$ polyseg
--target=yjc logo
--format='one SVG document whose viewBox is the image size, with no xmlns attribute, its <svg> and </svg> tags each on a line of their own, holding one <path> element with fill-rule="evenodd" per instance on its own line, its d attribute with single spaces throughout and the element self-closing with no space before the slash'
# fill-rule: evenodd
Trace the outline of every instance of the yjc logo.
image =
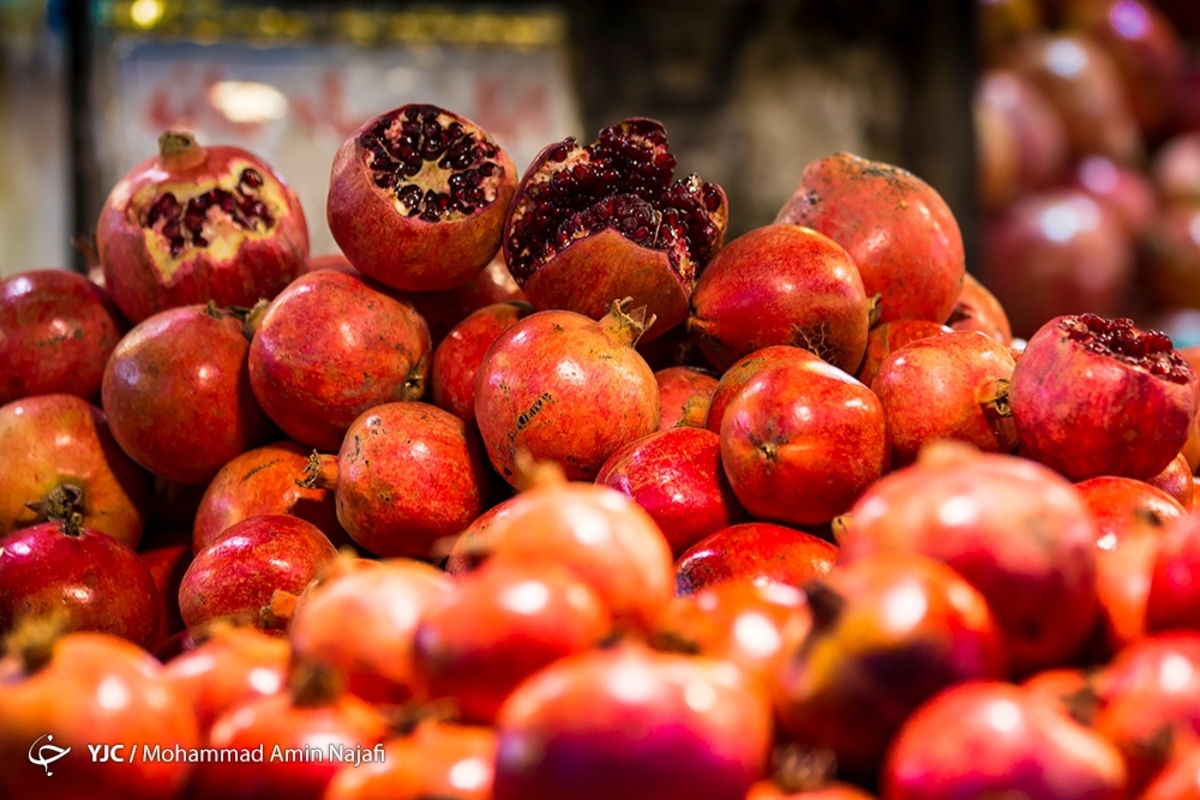
<svg viewBox="0 0 1200 800">
<path fill-rule="evenodd" d="M 29 751 L 29 759 L 33 764 L 43 766 L 47 776 L 53 775 L 48 766 L 71 752 L 71 747 L 63 748 L 52 744 L 53 736 L 49 734 L 45 734 L 33 742 Z M 38 747 L 39 743 L 44 739 L 47 743 Z"/>
</svg>

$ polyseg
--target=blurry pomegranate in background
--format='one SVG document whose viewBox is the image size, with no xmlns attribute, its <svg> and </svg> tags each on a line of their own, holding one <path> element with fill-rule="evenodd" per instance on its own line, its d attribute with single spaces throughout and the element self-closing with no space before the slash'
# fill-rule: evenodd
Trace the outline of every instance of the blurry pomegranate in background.
<svg viewBox="0 0 1200 800">
<path fill-rule="evenodd" d="M 1043 23 L 1043 14 L 1038 0 L 980 0 L 977 4 L 980 49 L 986 64 L 997 64 L 1022 36 L 1041 28 Z"/>
<path fill-rule="evenodd" d="M 1200 200 L 1200 131 L 1175 137 L 1163 145 L 1156 153 L 1151 167 L 1153 180 L 1165 201 L 1193 201 Z M 1200 102 L 1200 92 L 1196 98 Z"/>
<path fill-rule="evenodd" d="M 1015 182 L 1024 190 L 1044 187 L 1058 179 L 1066 169 L 1069 151 L 1067 131 L 1062 118 L 1038 88 L 1025 78 L 1007 70 L 990 70 L 982 75 L 976 88 L 975 101 L 977 112 L 983 114 L 983 125 L 999 124 L 1000 118 L 1010 131 L 1016 150 Z M 1003 139 L 1005 135 L 992 132 L 987 135 Z"/>
<path fill-rule="evenodd" d="M 1169 207 L 1157 216 L 1146 237 L 1145 248 L 1146 279 L 1155 300 L 1169 307 L 1200 307 L 1200 202 Z"/>
<path fill-rule="evenodd" d="M 1140 238 L 1151 225 L 1157 210 L 1157 201 L 1154 187 L 1143 173 L 1116 163 L 1102 156 L 1088 156 L 1075 165 L 1071 178 L 1072 185 L 1088 194 L 1099 203 L 1107 207 L 1122 224 L 1131 237 Z"/>
<path fill-rule="evenodd" d="M 1020 155 L 1015 131 L 1001 109 L 985 103 L 977 93 L 973 106 L 976 143 L 977 173 L 977 190 L 979 201 L 986 211 L 998 210 L 1011 201 L 1018 191 L 1017 178 Z"/>
<path fill-rule="evenodd" d="M 1014 334 L 1027 337 L 1054 316 L 1087 311 L 1106 316 L 1116 316 L 1123 312 L 1132 281 L 1135 263 L 1132 243 L 1113 213 L 1080 190 L 1060 189 L 1024 198 L 1002 215 L 987 222 L 984 233 L 984 269 L 981 277 L 1008 313 Z"/>
</svg>

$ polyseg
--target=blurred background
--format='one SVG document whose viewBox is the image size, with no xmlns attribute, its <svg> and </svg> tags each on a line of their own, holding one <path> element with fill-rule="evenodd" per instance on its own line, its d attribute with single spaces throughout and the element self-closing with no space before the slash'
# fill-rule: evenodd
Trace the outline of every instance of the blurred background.
<svg viewBox="0 0 1200 800">
<path fill-rule="evenodd" d="M 335 250 L 323 219 L 329 167 L 339 143 L 369 116 L 404 103 L 428 101 L 461 113 L 489 130 L 523 168 L 543 145 L 571 134 L 589 142 L 600 127 L 634 114 L 664 121 L 681 168 L 723 185 L 731 202 L 730 236 L 770 222 L 810 160 L 842 149 L 907 167 L 936 186 L 957 213 L 967 246 L 968 268 L 998 293 L 1020 336 L 1053 314 L 1085 310 L 1133 316 L 1170 331 L 1182 345 L 1200 340 L 1200 298 L 1200 0 L 635 0 L 476 3 L 232 2 L 224 0 L 0 0 L 0 273 L 50 266 L 85 268 L 71 240 L 90 232 L 109 189 L 131 166 L 156 152 L 156 136 L 169 125 L 187 126 L 206 143 L 236 143 L 261 154 L 298 189 L 309 221 L 315 255 Z"/>
</svg>

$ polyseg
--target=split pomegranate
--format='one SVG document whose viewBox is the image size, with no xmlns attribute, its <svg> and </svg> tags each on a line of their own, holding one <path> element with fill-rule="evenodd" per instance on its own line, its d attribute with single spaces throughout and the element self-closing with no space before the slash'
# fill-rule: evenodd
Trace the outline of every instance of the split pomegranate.
<svg viewBox="0 0 1200 800">
<path fill-rule="evenodd" d="M 655 433 L 629 444 L 617 451 L 606 461 L 597 474 L 596 483 L 613 488 L 628 496 L 649 513 L 666 537 L 676 557 L 705 537 L 744 518 L 745 514 L 721 468 L 720 437 L 708 430 L 684 427 Z"/>
<path fill-rule="evenodd" d="M 505 224 L 504 253 L 508 266 L 535 309 L 567 309 L 595 319 L 603 315 L 614 298 L 628 297 L 659 319 L 659 326 L 647 332 L 647 343 L 684 321 L 695 282 L 724 241 L 728 211 L 724 190 L 693 175 L 672 181 L 677 160 L 668 150 L 666 129 L 655 120 L 632 118 L 602 129 L 596 141 L 583 147 L 572 137 L 546 147 L 534 160 L 523 177 Z"/>
<path fill-rule="evenodd" d="M 796 525 L 820 525 L 847 511 L 859 494 L 883 474 L 890 461 L 883 409 L 878 397 L 852 377 L 819 359 L 785 362 L 764 369 L 747 382 L 726 408 L 721 426 L 721 456 L 724 470 L 740 502 L 754 517 Z"/>
<path fill-rule="evenodd" d="M 0 408 L 0 500 L 0 535 L 47 520 L 52 516 L 66 519 L 73 510 L 82 514 L 84 527 L 113 537 L 131 547 L 137 546 L 148 522 L 150 496 L 148 476 L 121 450 L 110 432 L 102 410 L 77 397 L 66 395 L 45 395 L 18 400 Z"/>
<path fill-rule="evenodd" d="M 870 311 L 861 276 L 847 251 L 823 233 L 793 225 L 771 225 L 751 231 L 726 245 L 716 254 L 698 282 L 692 298 L 688 330 L 710 362 L 721 372 L 752 352 L 771 345 L 791 345 L 804 348 L 850 374 L 858 368 L 866 348 Z"/>
<path fill-rule="evenodd" d="M 763 587 L 774 585 L 801 587 L 809 581 L 826 575 L 837 561 L 838 547 L 812 534 L 770 523 L 753 522 L 734 525 L 714 533 L 694 545 L 678 559 L 676 570 L 676 591 L 681 597 L 728 584 L 751 585 Z"/>
<path fill-rule="evenodd" d="M 201 147 L 189 132 L 169 130 L 159 138 L 159 154 L 138 164 L 116 184 L 106 201 L 97 225 L 96 243 L 107 289 L 125 316 L 135 323 L 170 307 L 215 301 L 220 306 L 252 306 L 261 298 L 271 299 L 304 270 L 309 253 L 308 229 L 297 195 L 270 167 L 249 152 L 230 146 Z"/>
<path fill-rule="evenodd" d="M 1145 625 L 1149 631 L 1163 631 L 1177 628 L 1200 629 L 1200 523 L 1200 515 L 1193 513 L 1166 524 L 1166 530 L 1162 532 L 1159 550 L 1154 552 L 1146 603 Z"/>
<path fill-rule="evenodd" d="M 474 392 L 479 369 L 489 349 L 502 333 L 532 312 L 532 306 L 523 302 L 509 302 L 487 306 L 474 312 L 453 328 L 434 351 L 430 375 L 431 397 L 433 404 L 455 415 L 470 425 L 475 425 Z"/>
<path fill-rule="evenodd" d="M 1126 797 L 1126 772 L 1120 753 L 1106 739 L 1047 704 L 1039 703 L 1021 688 L 999 682 L 973 681 L 947 689 L 924 705 L 903 725 L 891 747 L 880 778 L 883 800 L 949 800 L 962 797 L 1019 796 L 1049 800 L 1117 800 Z"/>
<path fill-rule="evenodd" d="M 497 725 L 499 739 L 495 767 L 493 800 L 586 800 L 688 798 L 692 800 L 743 800 L 750 786 L 764 774 L 771 741 L 770 707 L 765 698 L 735 666 L 719 661 L 651 651 L 640 645 L 628 644 L 562 659 L 524 682 L 500 709 Z"/>
<path fill-rule="evenodd" d="M 432 105 L 409 104 L 369 119 L 342 144 L 334 158 L 327 203 L 328 226 L 342 251 L 358 271 L 389 286 L 406 291 L 443 290 L 461 286 L 477 276 L 499 251 L 504 219 L 517 185 L 516 169 L 510 157 L 482 128 L 461 116 Z"/>
<path fill-rule="evenodd" d="M 184 484 L 206 484 L 227 461 L 269 439 L 274 428 L 252 393 L 246 359 L 250 344 L 244 326 L 244 315 L 209 304 L 179 307 L 160 312 L 138 324 L 119 342 L 105 369 L 102 391 L 103 405 L 114 438 L 134 460 L 157 476 Z"/>
<path fill-rule="evenodd" d="M 434 347 L 438 345 L 452 329 L 472 313 L 490 305 L 512 302 L 526 302 L 524 294 L 508 270 L 501 254 L 498 254 L 480 274 L 462 286 L 447 290 L 409 293 L 409 298 L 422 317 L 426 320 Z"/>
<path fill-rule="evenodd" d="M 868 335 L 866 353 L 855 375 L 858 380 L 867 386 L 871 386 L 879 370 L 880 366 L 893 352 L 910 343 L 933 336 L 940 336 L 953 330 L 949 326 L 925 320 L 899 320 L 886 323 L 873 327 Z"/>
<path fill-rule="evenodd" d="M 660 415 L 659 430 L 663 431 L 678 427 L 703 428 L 707 419 L 708 409 L 719 380 L 706 370 L 687 366 L 676 366 L 662 369 L 655 372 L 660 394 Z"/>
<path fill-rule="evenodd" d="M 1004 455 L 981 454 L 962 444 L 944 443 L 926 448 L 914 466 L 893 473 L 871 487 L 853 507 L 841 539 L 840 561 L 848 563 L 881 552 L 917 553 L 946 562 L 987 598 L 1005 637 L 1014 668 L 1019 674 L 1063 663 L 1076 652 L 1096 621 L 1096 528 L 1082 495 L 1064 479 L 1035 462 Z"/>
<path fill-rule="evenodd" d="M 1014 371 L 1009 396 L 1023 455 L 1041 462 L 1076 481 L 1104 474 L 1143 479 L 1159 474 L 1184 446 L 1196 411 L 1197 373 L 1174 349 L 1166 334 L 1138 330 L 1129 319 L 1107 320 L 1092 314 L 1051 319 L 1029 342 Z"/>
<path fill-rule="evenodd" d="M 974 330 L 986 334 L 1001 344 L 1008 346 L 1012 343 L 1012 332 L 1006 312 L 996 297 L 971 274 L 964 275 L 963 289 L 947 323 L 953 330 L 962 331 Z"/>
<path fill-rule="evenodd" d="M 960 230 L 951 210 L 940 195 L 924 181 L 906 170 L 841 152 L 806 165 L 797 189 L 777 214 L 775 222 L 811 227 L 845 248 L 858 269 L 867 296 L 881 295 L 880 322 L 900 319 L 924 319 L 940 323 L 948 319 L 961 292 L 966 263 Z"/>
<path fill-rule="evenodd" d="M 251 386 L 262 407 L 287 435 L 301 443 L 324 450 L 338 450 L 349 425 L 367 409 L 386 402 L 416 400 L 423 396 L 431 358 L 431 345 L 427 326 L 406 297 L 348 271 L 329 269 L 304 275 L 291 284 L 265 311 L 250 346 L 249 365 Z"/>
<path fill-rule="evenodd" d="M 708 430 L 719 434 L 726 410 L 729 404 L 752 378 L 767 367 L 780 363 L 820 361 L 819 357 L 802 348 L 783 345 L 775 345 L 756 351 L 739 360 L 722 374 L 710 401 L 706 424 Z"/>
<path fill-rule="evenodd" d="M 571 311 L 544 311 L 527 317 L 505 331 L 491 347 L 480 366 L 475 393 L 476 418 L 493 467 L 512 485 L 517 485 L 516 454 L 521 449 L 535 459 L 557 463 L 571 480 L 591 480 L 616 449 L 658 430 L 660 398 L 654 374 L 633 347 L 644 331 L 655 323 L 643 307 L 628 313 L 629 299 L 612 303 L 611 311 L 598 322 Z"/>
<path fill-rule="evenodd" d="M 7 365 L 0 383 L 0 406 L 25 397 L 49 394 L 72 394 L 91 401 L 98 400 L 104 365 L 126 329 L 126 323 L 107 294 L 84 276 L 62 269 L 46 269 L 13 274 L 0 281 L 0 363 Z"/>
</svg>

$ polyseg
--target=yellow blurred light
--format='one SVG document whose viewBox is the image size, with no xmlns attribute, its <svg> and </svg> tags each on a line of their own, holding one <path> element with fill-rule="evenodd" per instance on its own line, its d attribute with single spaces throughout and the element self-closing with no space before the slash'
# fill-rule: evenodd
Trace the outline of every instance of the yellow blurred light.
<svg viewBox="0 0 1200 800">
<path fill-rule="evenodd" d="M 214 84 L 209 91 L 209 99 L 212 105 L 221 112 L 231 121 L 237 123 L 259 123 L 281 118 L 287 113 L 288 105 L 286 97 L 276 88 L 267 84 L 245 81 L 223 81 Z"/>
<path fill-rule="evenodd" d="M 142 28 L 151 28 L 161 21 L 164 13 L 164 5 L 162 0 L 135 0 L 130 9 L 130 18 L 135 25 Z"/>
</svg>

